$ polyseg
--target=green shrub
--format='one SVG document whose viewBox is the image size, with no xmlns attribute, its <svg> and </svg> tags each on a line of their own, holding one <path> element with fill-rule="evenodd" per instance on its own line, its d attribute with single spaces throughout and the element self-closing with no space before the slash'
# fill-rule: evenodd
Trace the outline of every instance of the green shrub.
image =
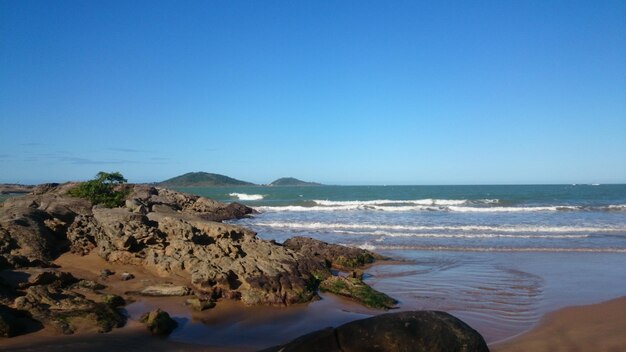
<svg viewBox="0 0 626 352">
<path fill-rule="evenodd" d="M 71 196 L 83 198 L 90 200 L 94 204 L 101 204 L 109 208 L 123 206 L 127 192 L 121 191 L 116 191 L 114 187 L 128 181 L 118 172 L 109 173 L 103 172 L 99 172 L 95 179 L 81 183 L 68 192 Z"/>
</svg>

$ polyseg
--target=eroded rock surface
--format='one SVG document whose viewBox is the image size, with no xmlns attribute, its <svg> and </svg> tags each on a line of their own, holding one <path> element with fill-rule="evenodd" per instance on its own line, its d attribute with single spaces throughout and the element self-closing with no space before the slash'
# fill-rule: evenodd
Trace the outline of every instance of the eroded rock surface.
<svg viewBox="0 0 626 352">
<path fill-rule="evenodd" d="M 304 254 L 310 257 L 317 258 L 324 261 L 329 268 L 331 267 L 340 270 L 351 270 L 374 262 L 377 260 L 383 260 L 387 258 L 363 249 L 327 243 L 316 239 L 305 237 L 296 236 L 289 239 L 284 242 L 284 246 Z"/>
<path fill-rule="evenodd" d="M 110 262 L 140 265 L 165 278 L 171 275 L 186 276 L 192 289 L 213 299 L 222 298 L 240 299 L 247 304 L 285 305 L 308 301 L 315 297 L 319 273 L 328 274 L 328 270 L 319 260 L 274 243 L 258 239 L 255 233 L 244 228 L 219 222 L 226 219 L 235 219 L 254 213 L 253 209 L 237 203 L 227 204 L 170 190 L 143 185 L 120 185 L 128 195 L 124 207 L 112 208 L 93 206 L 87 200 L 71 197 L 66 192 L 77 184 L 38 186 L 32 194 L 6 201 L 0 209 L 0 261 L 5 267 L 44 266 L 66 250 L 83 256 L 93 252 Z"/>
<path fill-rule="evenodd" d="M 69 196 L 68 192 L 76 183 L 42 185 L 35 187 L 32 193 L 22 197 L 9 199 L 0 205 L 0 272 L 28 273 L 29 277 L 12 286 L 0 280 L 0 303 L 10 310 L 3 310 L 3 335 L 13 334 L 21 329 L 13 327 L 13 313 L 21 314 L 66 333 L 74 333 L 86 320 L 99 331 L 107 331 L 124 323 L 116 308 L 124 302 L 106 295 L 105 284 L 112 280 L 132 278 L 132 273 L 121 273 L 121 279 L 105 268 L 99 278 L 102 282 L 82 280 L 64 272 L 53 263 L 62 253 L 71 252 L 78 255 L 96 254 L 110 263 L 140 266 L 152 275 L 163 278 L 162 285 L 175 280 L 176 285 L 147 288 L 146 294 L 184 295 L 193 293 L 197 298 L 190 298 L 188 303 L 194 310 L 210 309 L 219 298 L 240 300 L 246 304 L 285 305 L 309 301 L 316 298 L 319 282 L 332 276 L 330 268 L 352 269 L 380 258 L 373 253 L 298 237 L 283 245 L 257 238 L 254 232 L 238 226 L 222 223 L 225 219 L 237 219 L 254 213 L 253 209 L 237 203 L 227 204 L 200 197 L 146 185 L 118 185 L 126 196 L 123 207 L 111 208 L 91 204 L 88 200 Z M 133 279 L 130 284 L 140 288 L 141 283 Z"/>
</svg>

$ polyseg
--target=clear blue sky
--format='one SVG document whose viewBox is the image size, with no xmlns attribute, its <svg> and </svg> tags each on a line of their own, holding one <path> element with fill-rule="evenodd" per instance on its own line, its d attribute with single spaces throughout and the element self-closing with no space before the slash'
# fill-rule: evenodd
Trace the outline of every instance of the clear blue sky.
<svg viewBox="0 0 626 352">
<path fill-rule="evenodd" d="M 0 1 L 0 181 L 29 183 L 89 179 L 99 171 L 120 171 L 132 182 L 158 181 L 190 171 L 209 171 L 263 184 L 283 175 L 334 184 L 626 183 L 626 1 L 212 1 Z"/>
</svg>

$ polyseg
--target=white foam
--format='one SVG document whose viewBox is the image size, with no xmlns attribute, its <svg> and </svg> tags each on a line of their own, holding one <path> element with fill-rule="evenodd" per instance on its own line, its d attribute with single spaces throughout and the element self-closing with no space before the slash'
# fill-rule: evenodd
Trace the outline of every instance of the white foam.
<svg viewBox="0 0 626 352">
<path fill-rule="evenodd" d="M 367 242 L 363 244 L 358 246 L 358 248 L 370 251 L 372 251 L 376 250 L 376 246 L 372 245 Z"/>
<path fill-rule="evenodd" d="M 347 234 L 366 235 L 397 237 L 428 238 L 455 238 L 478 239 L 503 238 L 520 238 L 531 239 L 535 238 L 550 239 L 563 239 L 584 238 L 588 238 L 590 235 L 545 235 L 511 234 L 478 233 L 463 234 L 465 233 L 418 233 L 396 232 L 392 232 L 376 231 L 372 233 L 368 233 L 342 230 L 334 232 Z"/>
<path fill-rule="evenodd" d="M 230 193 L 229 196 L 238 198 L 240 200 L 252 201 L 257 200 L 261 200 L 265 197 L 263 195 L 257 194 L 234 193 L 233 193 Z"/>
<path fill-rule="evenodd" d="M 445 246 L 382 246 L 376 246 L 376 250 L 412 250 L 435 251 L 452 251 L 475 252 L 577 252 L 600 253 L 626 253 L 626 249 L 618 248 L 560 248 L 538 247 L 467 247 Z"/>
<path fill-rule="evenodd" d="M 338 211 L 380 211 L 391 212 L 432 211 L 491 213 L 516 212 L 544 212 L 567 211 L 622 211 L 626 210 L 626 205 L 624 204 L 601 206 L 583 206 L 565 205 L 543 206 L 490 206 L 487 204 L 495 204 L 500 201 L 488 199 L 467 201 L 468 200 L 435 200 L 428 199 L 424 200 L 397 201 L 391 200 L 356 201 L 330 201 L 314 200 L 315 206 L 302 206 L 298 205 L 282 206 L 261 206 L 256 209 L 261 212 L 315 212 Z M 430 201 L 430 205 L 426 204 Z"/>
<path fill-rule="evenodd" d="M 413 205 L 434 206 L 438 205 L 442 206 L 455 205 L 459 205 L 475 203 L 491 204 L 498 203 L 499 199 L 490 199 L 468 200 L 460 199 L 462 200 L 448 199 L 429 199 L 405 200 L 391 200 L 387 199 L 363 201 L 342 201 L 320 200 L 313 200 L 317 205 L 324 206 L 374 206 L 397 205 Z"/>
<path fill-rule="evenodd" d="M 543 233 L 547 232 L 552 233 L 609 232 L 624 232 L 626 229 L 622 227 L 593 227 L 571 226 L 545 226 L 505 225 L 499 226 L 477 225 L 451 225 L 447 226 L 435 225 L 400 225 L 378 224 L 354 223 L 335 223 L 313 222 L 258 222 L 253 225 L 275 228 L 282 228 L 306 230 L 358 230 L 387 231 L 459 231 L 468 232 L 472 231 L 479 232 L 514 232 L 533 233 L 538 232 Z"/>
</svg>

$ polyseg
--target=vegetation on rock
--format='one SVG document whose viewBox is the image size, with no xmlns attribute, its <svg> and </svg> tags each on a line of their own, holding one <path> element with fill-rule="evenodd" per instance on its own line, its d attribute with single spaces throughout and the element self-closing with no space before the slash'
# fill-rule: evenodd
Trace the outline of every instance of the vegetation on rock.
<svg viewBox="0 0 626 352">
<path fill-rule="evenodd" d="M 329 292 L 351 298 L 370 308 L 385 309 L 393 308 L 397 303 L 397 301 L 385 294 L 375 290 L 363 282 L 360 278 L 356 278 L 337 276 L 330 276 L 320 283 L 320 290 L 323 292 Z"/>
<path fill-rule="evenodd" d="M 128 192 L 117 190 L 115 187 L 128 181 L 119 172 L 107 173 L 102 171 L 97 174 L 95 179 L 81 183 L 68 191 L 69 195 L 76 197 L 88 199 L 90 201 L 94 204 L 101 204 L 109 208 L 118 207 L 123 205 Z"/>
</svg>

